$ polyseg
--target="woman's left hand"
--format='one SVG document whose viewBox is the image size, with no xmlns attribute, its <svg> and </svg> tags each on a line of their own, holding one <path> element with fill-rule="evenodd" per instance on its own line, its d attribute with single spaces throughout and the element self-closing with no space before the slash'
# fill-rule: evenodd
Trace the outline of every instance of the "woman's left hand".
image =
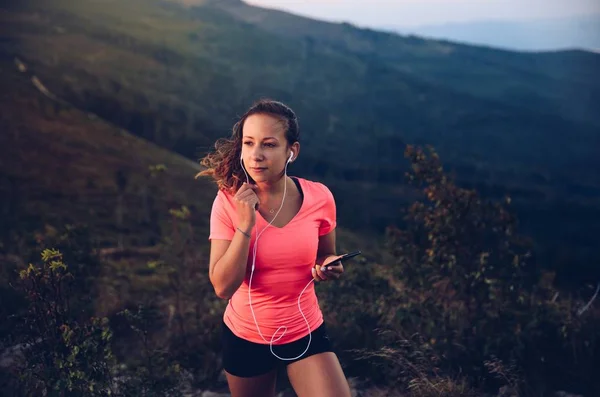
<svg viewBox="0 0 600 397">
<path fill-rule="evenodd" d="M 341 276 L 344 271 L 343 265 L 341 261 L 334 264 L 330 264 L 337 259 L 341 257 L 341 255 L 334 255 L 328 257 L 324 260 L 322 265 L 317 264 L 312 270 L 312 275 L 315 281 L 324 281 L 332 279 L 337 279 Z"/>
</svg>

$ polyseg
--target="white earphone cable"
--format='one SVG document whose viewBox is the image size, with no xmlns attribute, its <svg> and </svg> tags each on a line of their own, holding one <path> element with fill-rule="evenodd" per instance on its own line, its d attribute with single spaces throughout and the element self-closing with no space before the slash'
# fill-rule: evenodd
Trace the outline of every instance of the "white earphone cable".
<svg viewBox="0 0 600 397">
<path fill-rule="evenodd" d="M 281 204 L 278 210 L 273 218 L 263 230 L 259 233 L 257 223 L 255 224 L 256 238 L 253 249 L 253 257 L 248 290 L 248 296 L 250 308 L 257 329 L 259 334 L 264 341 L 269 344 L 271 353 L 276 357 L 282 360 L 295 360 L 303 356 L 308 351 L 312 338 L 312 334 L 309 323 L 301 308 L 301 297 L 306 289 L 314 280 L 312 278 L 299 295 L 298 300 L 298 307 L 301 314 L 306 323 L 309 333 L 309 340 L 306 349 L 301 354 L 296 357 L 290 358 L 279 357 L 273 350 L 273 343 L 279 341 L 285 334 L 287 330 L 286 326 L 279 327 L 272 336 L 270 342 L 267 341 L 260 330 L 252 305 L 251 296 L 251 285 L 255 267 L 258 242 L 259 238 L 262 234 L 274 221 L 283 207 L 287 191 L 287 179 L 284 184 L 284 192 Z M 247 182 L 249 185 L 249 177 L 244 166 L 242 157 L 240 157 L 241 166 L 246 176 Z M 287 167 L 292 158 L 293 152 L 286 163 L 285 167 L 284 178 L 287 178 Z M 283 328 L 284 330 L 280 337 L 274 340 L 275 335 Z"/>
</svg>

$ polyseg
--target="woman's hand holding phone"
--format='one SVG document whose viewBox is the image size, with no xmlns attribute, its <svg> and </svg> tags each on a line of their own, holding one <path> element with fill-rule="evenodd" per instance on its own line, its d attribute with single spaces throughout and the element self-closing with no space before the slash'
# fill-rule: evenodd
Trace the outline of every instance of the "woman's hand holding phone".
<svg viewBox="0 0 600 397">
<path fill-rule="evenodd" d="M 341 255 L 336 255 L 327 257 L 323 262 L 322 265 L 317 264 L 312 270 L 312 275 L 315 281 L 325 281 L 331 279 L 337 279 L 341 276 L 344 271 L 344 267 L 342 263 L 342 260 L 351 258 L 360 254 L 360 250 L 352 253 Z"/>
</svg>

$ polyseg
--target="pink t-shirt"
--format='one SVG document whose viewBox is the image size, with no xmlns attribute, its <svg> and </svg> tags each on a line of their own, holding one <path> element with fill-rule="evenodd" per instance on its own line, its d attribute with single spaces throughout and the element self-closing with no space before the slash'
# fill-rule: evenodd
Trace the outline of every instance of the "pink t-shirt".
<svg viewBox="0 0 600 397">
<path fill-rule="evenodd" d="M 268 223 L 257 211 L 257 224 L 259 236 L 254 273 L 252 279 L 251 290 L 252 308 L 262 335 L 268 343 L 275 332 L 282 326 L 287 327 L 285 335 L 273 345 L 292 342 L 308 335 L 307 325 L 298 308 L 298 296 L 312 278 L 311 269 L 316 263 L 319 237 L 328 233 L 336 227 L 336 207 L 333 195 L 324 184 L 296 177 L 302 190 L 304 197 L 300 210 L 288 224 L 281 228 L 271 225 L 263 232 Z M 249 305 L 248 290 L 252 264 L 252 255 L 256 237 L 256 226 L 252 231 L 245 279 L 229 301 L 224 314 L 224 321 L 234 334 L 251 342 L 266 344 L 257 330 Z M 237 218 L 235 203 L 232 196 L 221 189 L 214 200 L 211 214 L 209 239 L 219 239 L 232 240 L 236 230 Z M 311 283 L 302 294 L 300 306 L 310 326 L 311 332 L 322 324 L 323 318 L 318 302 L 313 283 Z M 273 340 L 280 338 L 283 328 L 278 331 Z"/>
</svg>

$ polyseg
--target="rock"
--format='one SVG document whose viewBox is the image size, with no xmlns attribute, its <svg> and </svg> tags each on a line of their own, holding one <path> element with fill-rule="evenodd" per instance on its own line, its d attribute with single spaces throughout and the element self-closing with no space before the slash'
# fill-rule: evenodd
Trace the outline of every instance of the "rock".
<svg viewBox="0 0 600 397">
<path fill-rule="evenodd" d="M 506 385 L 507 386 L 502 386 L 499 390 L 498 397 L 518 397 L 518 393 L 513 387 Z"/>
<path fill-rule="evenodd" d="M 23 343 L 21 343 L 16 345 L 8 347 L 4 351 L 0 352 L 0 368 L 11 368 L 16 366 L 20 362 L 24 361 L 24 351 L 30 347 L 30 345 Z M 35 343 L 41 342 L 41 338 L 38 338 Z"/>
<path fill-rule="evenodd" d="M 367 388 L 360 382 L 358 378 L 349 378 L 348 382 L 350 386 L 352 397 L 394 397 L 399 395 L 388 390 L 377 388 L 375 387 Z M 231 397 L 231 394 L 227 392 L 221 392 L 207 390 L 203 391 L 185 392 L 184 397 Z M 276 397 L 298 397 L 291 387 L 285 389 L 280 391 L 276 395 Z M 567 397 L 571 396 L 563 396 Z"/>
<path fill-rule="evenodd" d="M 583 397 L 582 395 L 578 395 L 569 393 L 564 391 L 558 391 L 554 393 L 554 397 Z"/>
<path fill-rule="evenodd" d="M 201 397 L 231 397 L 231 394 L 227 393 L 220 393 L 209 391 L 204 391 L 201 395 Z"/>
</svg>

